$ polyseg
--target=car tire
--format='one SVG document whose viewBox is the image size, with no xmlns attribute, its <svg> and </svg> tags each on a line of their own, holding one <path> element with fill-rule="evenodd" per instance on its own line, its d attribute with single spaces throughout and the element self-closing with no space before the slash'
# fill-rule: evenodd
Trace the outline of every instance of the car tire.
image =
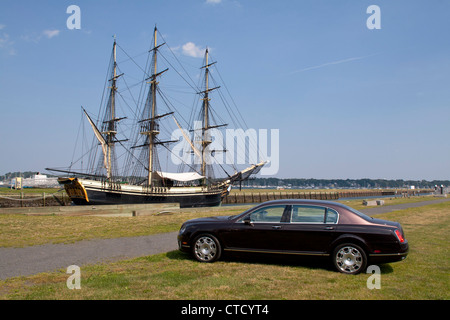
<svg viewBox="0 0 450 320">
<path fill-rule="evenodd" d="M 221 247 L 220 243 L 217 238 L 210 234 L 202 234 L 195 238 L 192 248 L 193 252 L 192 252 L 195 259 L 200 262 L 208 262 L 210 263 L 216 261 L 220 258 L 221 254 Z"/>
<path fill-rule="evenodd" d="M 351 243 L 345 243 L 339 245 L 334 249 L 332 257 L 335 268 L 340 272 L 346 274 L 350 274 L 354 275 L 359 273 L 366 269 L 367 265 L 367 256 L 364 250 L 359 246 L 355 244 Z"/>
</svg>

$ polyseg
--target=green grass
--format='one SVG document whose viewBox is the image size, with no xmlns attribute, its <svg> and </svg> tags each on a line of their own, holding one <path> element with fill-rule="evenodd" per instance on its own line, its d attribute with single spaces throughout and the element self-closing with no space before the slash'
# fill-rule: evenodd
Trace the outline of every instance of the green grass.
<svg viewBox="0 0 450 320">
<path fill-rule="evenodd" d="M 45 192 L 47 194 L 51 194 L 61 192 L 65 193 L 64 189 L 62 188 L 28 188 L 18 189 L 4 188 L 0 188 L 0 194 L 15 195 L 20 195 L 21 193 L 26 194 L 41 194 Z"/>
<path fill-rule="evenodd" d="M 448 250 L 450 237 L 448 231 L 450 219 L 450 202 L 403 210 L 376 216 L 385 219 L 399 221 L 403 226 L 410 245 L 410 253 L 407 259 L 401 262 L 381 265 L 381 289 L 369 290 L 366 285 L 370 274 L 362 273 L 355 276 L 348 276 L 336 272 L 325 263 L 309 263 L 293 259 L 255 259 L 230 257 L 212 264 L 198 263 L 187 255 L 177 251 L 107 264 L 100 264 L 81 267 L 81 290 L 69 290 L 66 286 L 67 275 L 64 270 L 25 277 L 19 277 L 0 282 L 0 299 L 168 299 L 172 300 L 183 299 L 273 299 L 277 300 L 328 299 L 370 300 L 375 299 L 415 299 L 422 300 L 449 299 L 449 274 L 450 270 Z"/>
<path fill-rule="evenodd" d="M 102 239 L 148 235 L 166 232 L 178 231 L 184 221 L 197 217 L 217 215 L 230 215 L 242 212 L 242 209 L 230 207 L 224 207 L 223 210 L 204 210 L 200 212 L 189 210 L 185 210 L 172 214 L 153 215 L 132 217 L 73 216 L 53 215 L 36 216 L 32 215 L 10 214 L 0 214 L 0 247 L 20 247 L 51 243 L 72 243 L 77 241 L 93 239 Z"/>
<path fill-rule="evenodd" d="M 50 243 L 71 243 L 82 240 L 139 236 L 167 232 L 177 231 L 184 221 L 197 217 L 217 215 L 229 215 L 241 213 L 244 209 L 231 206 L 225 206 L 218 210 L 201 210 L 197 212 L 192 210 L 181 210 L 175 214 L 128 217 L 119 216 L 115 217 L 83 216 L 43 215 L 0 214 L 0 247 L 20 247 Z M 432 197 L 415 197 L 413 198 L 406 198 L 384 199 L 387 205 L 436 199 Z M 371 208 L 362 205 L 362 200 L 351 200 L 347 201 L 338 201 L 357 209 Z"/>
</svg>

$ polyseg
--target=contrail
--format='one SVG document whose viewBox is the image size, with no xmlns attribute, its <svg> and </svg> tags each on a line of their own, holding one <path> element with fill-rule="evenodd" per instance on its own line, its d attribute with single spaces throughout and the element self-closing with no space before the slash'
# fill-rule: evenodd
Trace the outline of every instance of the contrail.
<svg viewBox="0 0 450 320">
<path fill-rule="evenodd" d="M 378 55 L 379 53 L 375 54 L 373 54 L 365 56 L 358 57 L 354 57 L 340 60 L 330 62 L 315 66 L 309 67 L 291 72 L 290 74 L 294 74 L 310 70 L 322 68 L 327 66 L 340 64 L 363 59 L 374 56 L 374 55 Z"/>
</svg>

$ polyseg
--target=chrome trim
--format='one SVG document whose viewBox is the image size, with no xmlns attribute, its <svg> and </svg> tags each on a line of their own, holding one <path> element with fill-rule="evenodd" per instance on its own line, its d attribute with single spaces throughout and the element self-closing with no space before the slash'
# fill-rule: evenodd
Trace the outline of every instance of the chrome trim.
<svg viewBox="0 0 450 320">
<path fill-rule="evenodd" d="M 301 255 L 322 256 L 329 256 L 329 254 L 325 253 L 314 253 L 306 252 L 286 251 L 276 251 L 261 249 L 250 249 L 230 248 L 226 248 L 222 249 L 225 251 L 246 252 L 258 253 L 273 254 L 280 254 Z"/>
<path fill-rule="evenodd" d="M 384 253 L 386 254 L 380 253 L 375 253 L 369 254 L 369 257 L 376 257 L 393 256 L 403 256 L 408 255 L 408 252 L 403 252 L 405 253 L 388 253 L 390 254 Z"/>
<path fill-rule="evenodd" d="M 339 211 L 328 206 L 312 204 L 284 204 L 284 207 L 288 205 L 291 206 L 290 221 L 286 222 L 280 222 L 282 221 L 276 222 L 254 221 L 253 224 L 257 223 L 268 224 L 305 224 L 326 225 L 336 225 L 339 223 L 340 215 Z M 332 223 L 320 222 L 292 222 L 292 208 L 294 205 L 299 206 L 303 206 L 316 207 L 323 208 L 327 210 L 329 209 L 332 210 L 337 213 L 337 218 L 336 222 Z M 257 210 L 253 210 L 245 215 L 241 218 L 238 220 L 234 222 L 236 223 L 244 223 L 243 219 L 249 215 L 256 211 Z M 268 205 L 267 207 L 268 208 L 275 206 L 282 206 L 283 204 L 279 204 L 277 205 Z M 266 208 L 266 207 L 261 207 L 257 209 L 263 208 Z"/>
</svg>

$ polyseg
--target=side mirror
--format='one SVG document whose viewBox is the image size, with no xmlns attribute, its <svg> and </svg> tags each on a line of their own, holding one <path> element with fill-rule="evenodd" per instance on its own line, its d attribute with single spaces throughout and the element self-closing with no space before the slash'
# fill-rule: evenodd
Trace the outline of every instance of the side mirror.
<svg viewBox="0 0 450 320">
<path fill-rule="evenodd" d="M 244 221 L 244 224 L 252 226 L 253 224 L 251 221 L 250 214 L 249 216 L 245 217 L 243 221 Z"/>
</svg>

